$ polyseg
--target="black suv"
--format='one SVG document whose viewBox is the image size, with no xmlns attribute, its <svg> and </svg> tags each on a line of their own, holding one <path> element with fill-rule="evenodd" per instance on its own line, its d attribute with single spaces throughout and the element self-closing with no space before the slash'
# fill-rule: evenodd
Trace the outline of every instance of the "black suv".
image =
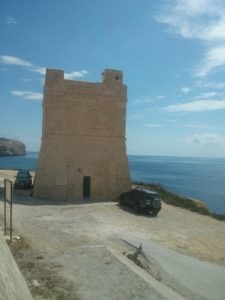
<svg viewBox="0 0 225 300">
<path fill-rule="evenodd" d="M 161 209 L 161 201 L 158 193 L 141 188 L 137 187 L 137 188 L 131 190 L 127 192 L 122 194 L 120 197 L 120 204 L 130 205 L 134 210 L 137 213 L 141 212 L 141 211 L 150 213 L 154 215 L 158 215 L 157 214 Z"/>
<path fill-rule="evenodd" d="M 17 173 L 15 182 L 14 183 L 14 187 L 17 188 L 21 187 L 22 188 L 31 188 L 32 186 L 32 177 L 29 171 L 27 170 L 22 170 L 20 169 Z"/>
</svg>

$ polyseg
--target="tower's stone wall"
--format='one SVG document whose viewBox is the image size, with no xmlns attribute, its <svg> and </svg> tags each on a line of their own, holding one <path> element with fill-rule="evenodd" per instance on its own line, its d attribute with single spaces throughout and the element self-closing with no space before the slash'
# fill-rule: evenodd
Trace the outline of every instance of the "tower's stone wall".
<svg viewBox="0 0 225 300">
<path fill-rule="evenodd" d="M 70 200 L 82 199 L 84 197 L 89 197 L 96 200 L 111 200 L 116 198 L 123 192 L 127 191 L 130 187 L 130 180 L 128 162 L 126 154 L 125 135 L 127 91 L 126 87 L 123 83 L 122 72 L 114 70 L 105 70 L 103 73 L 103 83 L 98 83 L 64 80 L 64 71 L 47 69 L 45 81 L 43 105 L 43 117 L 42 140 L 39 162 L 36 172 L 34 191 L 35 196 L 53 199 Z M 88 182 L 84 181 L 88 176 Z"/>
</svg>

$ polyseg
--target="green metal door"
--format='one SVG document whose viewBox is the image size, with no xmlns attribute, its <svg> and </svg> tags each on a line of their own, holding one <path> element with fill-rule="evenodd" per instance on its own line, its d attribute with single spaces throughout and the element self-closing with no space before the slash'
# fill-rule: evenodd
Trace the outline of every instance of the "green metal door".
<svg viewBox="0 0 225 300">
<path fill-rule="evenodd" d="M 91 195 L 91 177 L 89 176 L 84 176 L 83 179 L 83 197 L 85 198 L 89 198 Z"/>
</svg>

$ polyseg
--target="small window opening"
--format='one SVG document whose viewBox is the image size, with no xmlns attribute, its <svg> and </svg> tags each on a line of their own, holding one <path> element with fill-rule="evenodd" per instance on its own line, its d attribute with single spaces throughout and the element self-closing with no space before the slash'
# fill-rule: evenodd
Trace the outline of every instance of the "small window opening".
<svg viewBox="0 0 225 300">
<path fill-rule="evenodd" d="M 118 80 L 119 78 L 119 76 L 116 76 L 115 79 Z"/>
</svg>

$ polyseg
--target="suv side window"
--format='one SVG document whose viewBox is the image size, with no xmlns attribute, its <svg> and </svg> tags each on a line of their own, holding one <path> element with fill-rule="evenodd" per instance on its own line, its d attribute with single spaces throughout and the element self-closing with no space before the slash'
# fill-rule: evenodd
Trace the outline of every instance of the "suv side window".
<svg viewBox="0 0 225 300">
<path fill-rule="evenodd" d="M 146 197 L 146 199 L 151 200 L 151 201 L 155 199 L 154 198 L 151 194 L 147 194 Z"/>
<path fill-rule="evenodd" d="M 138 201 L 139 197 L 139 191 L 137 190 L 133 190 L 132 196 L 132 200 L 131 198 L 132 202 Z"/>
<path fill-rule="evenodd" d="M 144 191 L 143 194 L 142 199 L 145 200 L 147 199 L 147 195 Z"/>
</svg>

